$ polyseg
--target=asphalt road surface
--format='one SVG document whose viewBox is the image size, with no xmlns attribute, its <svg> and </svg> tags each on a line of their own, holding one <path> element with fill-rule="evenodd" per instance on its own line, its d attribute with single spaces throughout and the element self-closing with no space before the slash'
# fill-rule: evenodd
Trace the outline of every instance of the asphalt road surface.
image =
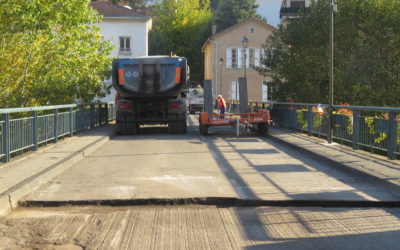
<svg viewBox="0 0 400 250">
<path fill-rule="evenodd" d="M 268 137 L 246 136 L 236 138 L 233 128 L 212 128 L 210 136 L 199 136 L 197 129 L 197 119 L 191 115 L 188 132 L 184 135 L 169 135 L 164 127 L 145 127 L 138 136 L 118 136 L 84 159 L 28 196 L 23 203 L 35 207 L 22 207 L 0 219 L 0 249 L 268 249 L 397 249 L 400 242 L 400 209 L 372 207 L 375 203 L 400 200 L 398 196 L 372 183 L 303 154 L 290 147 L 271 141 Z M 138 206 L 122 206 L 146 199 L 149 204 Z M 91 206 L 94 204 L 109 204 L 118 206 Z M 207 205 L 200 205 L 203 200 L 210 201 Z M 60 207 L 40 207 L 55 205 L 64 205 Z M 155 201 L 159 206 L 148 205 Z M 253 203 L 260 200 L 266 203 Z"/>
</svg>

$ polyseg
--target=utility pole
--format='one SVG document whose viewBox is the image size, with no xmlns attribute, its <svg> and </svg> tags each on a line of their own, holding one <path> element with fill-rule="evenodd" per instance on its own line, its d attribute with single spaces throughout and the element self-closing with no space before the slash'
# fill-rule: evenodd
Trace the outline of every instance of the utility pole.
<svg viewBox="0 0 400 250">
<path fill-rule="evenodd" d="M 333 140 L 333 94 L 334 72 L 334 14 L 336 7 L 334 1 L 335 0 L 330 0 L 330 55 L 329 86 L 329 98 L 328 119 L 328 125 L 327 140 L 329 144 L 331 144 Z"/>
<path fill-rule="evenodd" d="M 242 42 L 243 49 L 244 59 L 244 78 L 247 78 L 246 68 L 247 68 L 246 62 L 247 60 L 247 50 L 249 39 L 245 36 L 244 36 L 241 42 Z"/>
</svg>

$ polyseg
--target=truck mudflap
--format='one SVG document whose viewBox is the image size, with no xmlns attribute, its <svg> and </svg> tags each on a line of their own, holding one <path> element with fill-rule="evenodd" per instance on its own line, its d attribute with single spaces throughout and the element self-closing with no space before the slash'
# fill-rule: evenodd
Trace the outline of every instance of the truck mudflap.
<svg viewBox="0 0 400 250">
<path fill-rule="evenodd" d="M 127 134 L 138 134 L 141 125 L 154 124 L 168 125 L 168 132 L 172 134 L 182 134 L 187 132 L 187 123 L 186 108 L 184 104 L 184 99 L 177 98 L 163 101 L 154 102 L 148 101 L 134 102 L 127 100 L 120 101 L 117 107 L 117 117 L 116 121 L 117 133 L 122 135 Z"/>
</svg>

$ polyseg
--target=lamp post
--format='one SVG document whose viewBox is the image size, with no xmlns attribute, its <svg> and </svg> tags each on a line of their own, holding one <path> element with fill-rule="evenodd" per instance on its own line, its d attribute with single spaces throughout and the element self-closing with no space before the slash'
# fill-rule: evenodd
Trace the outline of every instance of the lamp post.
<svg viewBox="0 0 400 250">
<path fill-rule="evenodd" d="M 327 140 L 330 145 L 332 143 L 333 133 L 333 94 L 334 72 L 334 13 L 336 10 L 336 5 L 334 2 L 334 0 L 330 0 L 330 61 L 329 88 L 329 106 L 328 111 L 329 109 L 328 118 L 328 125 Z"/>
<path fill-rule="evenodd" d="M 241 42 L 242 42 L 243 51 L 244 57 L 244 78 L 246 78 L 247 77 L 246 72 L 246 66 L 247 68 L 246 61 L 246 57 L 247 55 L 246 50 L 248 46 L 248 41 L 249 41 L 247 37 L 244 35 Z"/>
<path fill-rule="evenodd" d="M 222 57 L 219 59 L 220 71 L 220 93 L 222 96 L 222 72 L 224 59 Z"/>
</svg>

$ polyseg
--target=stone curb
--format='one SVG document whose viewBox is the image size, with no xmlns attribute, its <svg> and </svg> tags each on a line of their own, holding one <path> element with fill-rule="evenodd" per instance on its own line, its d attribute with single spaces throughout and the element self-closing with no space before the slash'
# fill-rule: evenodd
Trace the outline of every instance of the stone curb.
<svg viewBox="0 0 400 250">
<path fill-rule="evenodd" d="M 55 163 L 43 170 L 20 182 L 15 185 L 1 194 L 0 195 L 0 216 L 7 213 L 18 206 L 18 201 L 22 198 L 27 195 L 40 186 L 44 184 L 81 160 L 86 156 L 93 152 L 103 145 L 109 141 L 112 136 L 110 132 L 108 135 L 102 136 L 100 138 L 79 150 L 72 153 L 68 156 Z"/>
</svg>

